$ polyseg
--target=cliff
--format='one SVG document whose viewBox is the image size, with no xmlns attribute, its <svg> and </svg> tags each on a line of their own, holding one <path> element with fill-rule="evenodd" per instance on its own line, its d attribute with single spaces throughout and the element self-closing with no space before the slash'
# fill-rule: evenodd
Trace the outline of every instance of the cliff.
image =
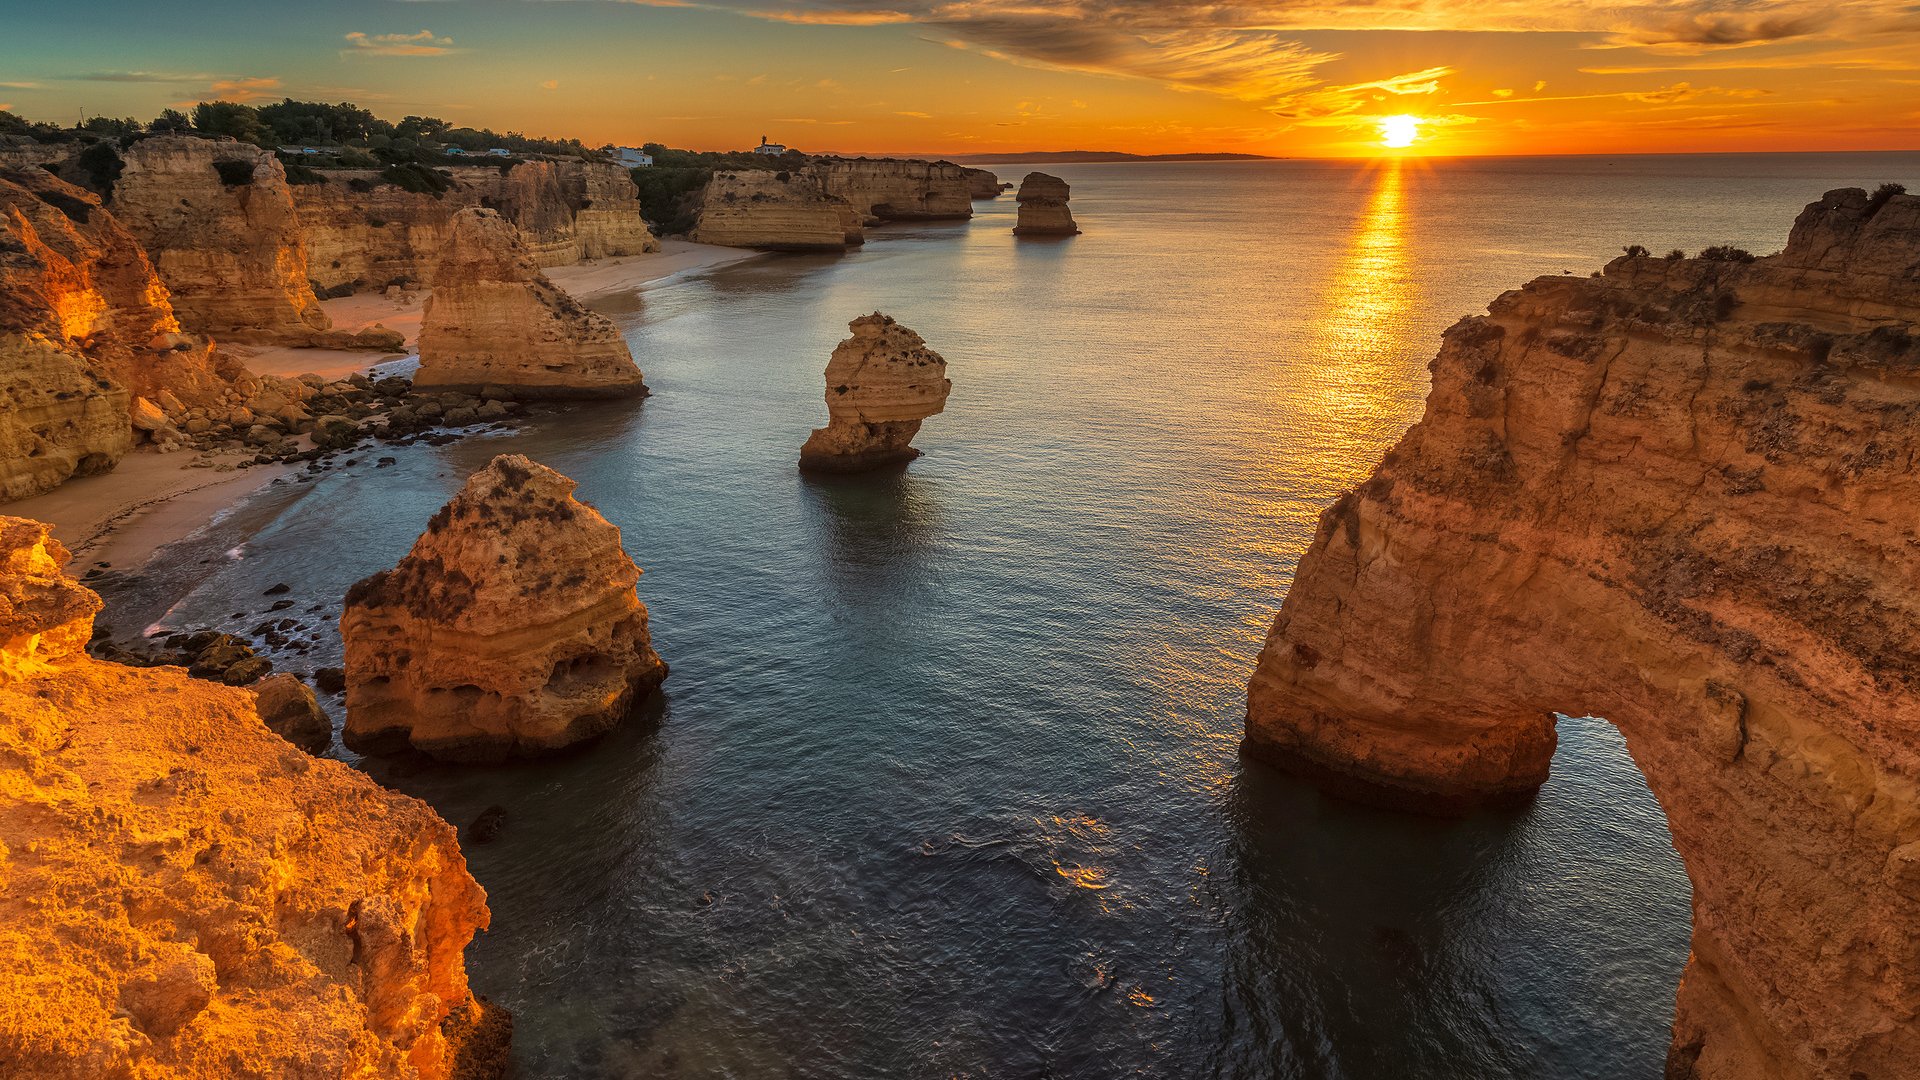
<svg viewBox="0 0 1920 1080">
<path fill-rule="evenodd" d="M 473 999 L 467 985 L 462 950 L 489 919 L 484 894 L 467 872 L 453 829 L 417 800 L 388 792 L 338 762 L 312 759 L 263 727 L 250 692 L 191 679 L 179 668 L 133 668 L 91 660 L 83 653 L 100 600 L 63 572 L 67 554 L 39 522 L 0 517 L 0 1064 L 8 1074 L 58 1080 L 106 1077 L 220 1078 L 244 1075 L 298 1078 L 403 1077 L 427 1080 L 489 1074 L 479 1063 L 499 1056 L 505 1016 Z"/>
<path fill-rule="evenodd" d="M 414 378 L 415 389 L 477 389 L 489 385 L 509 387 L 520 397 L 580 398 L 640 396 L 648 392 L 619 330 L 607 319 L 585 308 L 541 274 L 516 229 L 494 211 L 470 207 L 456 216 L 425 307 L 419 339 L 420 366 Z"/>
<path fill-rule="evenodd" d="M 1070 188 L 1066 182 L 1048 174 L 1033 172 L 1024 177 L 1016 196 L 1018 203 L 1017 223 L 1014 231 L 1016 235 L 1075 235 L 1080 232 L 1069 208 Z"/>
<path fill-rule="evenodd" d="M 94 195 L 36 169 L 0 172 L 0 502 L 37 494 L 71 477 L 110 469 L 135 443 L 130 418 L 137 399 L 162 399 L 181 409 L 216 398 L 230 389 L 236 366 L 213 353 L 209 342 L 181 333 L 165 289 L 140 245 Z M 171 430 L 165 416 L 155 433 Z"/>
<path fill-rule="evenodd" d="M 430 282 L 457 212 L 473 206 L 495 209 L 515 225 L 539 266 L 547 267 L 658 250 L 658 243 L 642 218 L 636 189 L 626 171 L 615 164 L 562 161 L 521 163 L 506 171 L 492 166 L 455 166 L 442 170 L 451 182 L 444 193 L 414 192 L 382 179 L 377 171 L 326 171 L 322 183 L 298 185 L 292 190 L 314 282 L 325 289 L 382 287 L 394 281 Z"/>
<path fill-rule="evenodd" d="M 861 212 L 843 198 L 828 193 L 812 172 L 751 171 L 714 173 L 699 196 L 697 218 L 688 238 L 701 243 L 779 251 L 841 251 L 864 242 Z"/>
<path fill-rule="evenodd" d="M 173 309 L 188 330 L 240 341 L 301 345 L 331 325 L 311 290 L 307 255 L 284 170 L 271 153 L 247 144 L 179 136 L 158 136 L 139 141 L 124 152 L 124 169 L 113 187 L 110 208 L 147 251 L 172 296 Z"/>
<path fill-rule="evenodd" d="M 966 169 L 948 162 L 865 158 L 859 159 L 822 159 L 808 167 L 826 193 L 849 202 L 867 226 L 884 222 L 939 219 L 963 219 L 972 217 L 973 186 Z"/>
<path fill-rule="evenodd" d="M 855 319 L 849 325 L 854 335 L 838 344 L 825 371 L 829 425 L 813 431 L 801 450 L 800 464 L 803 469 L 831 472 L 857 472 L 909 461 L 921 454 L 909 444 L 925 418 L 940 413 L 951 390 L 943 357 L 929 348 L 918 334 L 878 312 Z"/>
<path fill-rule="evenodd" d="M 354 585 L 340 620 L 346 659 L 346 744 L 364 753 L 389 753 L 410 747 L 451 760 L 484 761 L 551 752 L 602 734 L 623 719 L 631 702 L 658 687 L 668 671 L 650 645 L 646 609 L 634 593 L 640 571 L 621 547 L 619 531 L 592 508 L 572 498 L 575 482 L 520 455 L 501 455 L 469 480 L 396 567 Z"/>
<path fill-rule="evenodd" d="M 1920 538 L 1911 516 L 1920 488 L 1910 464 L 1920 452 L 1920 199 L 1899 195 L 1878 204 L 1854 188 L 1830 193 L 1799 216 L 1784 254 L 1766 258 L 1616 259 L 1601 277 L 1541 277 L 1446 332 L 1425 413 L 1367 481 L 1326 511 L 1250 680 L 1245 750 L 1345 790 L 1429 810 L 1523 798 L 1546 778 L 1555 743 L 1554 713 L 1603 715 L 1617 725 L 1663 808 L 1693 885 L 1693 948 L 1678 996 L 1670 1077 L 1909 1077 L 1920 1060 L 1920 648 Z"/>
<path fill-rule="evenodd" d="M 987 170 L 975 168 L 962 168 L 972 200 L 987 200 L 996 199 L 1002 192 L 1001 182 L 995 173 Z"/>
</svg>

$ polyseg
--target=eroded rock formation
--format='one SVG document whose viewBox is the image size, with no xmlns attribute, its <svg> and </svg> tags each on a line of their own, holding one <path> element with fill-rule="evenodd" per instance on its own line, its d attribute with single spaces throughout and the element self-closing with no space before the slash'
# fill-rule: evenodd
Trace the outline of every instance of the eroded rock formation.
<svg viewBox="0 0 1920 1080">
<path fill-rule="evenodd" d="M 968 184 L 971 200 L 985 200 L 996 199 L 1002 192 L 1001 182 L 995 173 L 987 170 L 975 168 L 963 168 L 963 173 Z"/>
<path fill-rule="evenodd" d="M 145 248 L 171 294 L 174 310 L 188 330 L 231 340 L 301 345 L 331 325 L 311 289 L 307 255 L 284 170 L 272 153 L 244 143 L 174 135 L 143 139 L 124 151 L 124 169 L 113 187 L 112 210 Z"/>
<path fill-rule="evenodd" d="M 645 384 L 618 329 L 608 320 L 586 308 L 542 275 L 516 229 L 495 211 L 470 207 L 456 215 L 424 313 L 419 342 L 421 362 L 413 384 L 418 389 L 476 391 L 488 385 L 507 387 L 521 397 L 617 397 L 645 395 Z"/>
<path fill-rule="evenodd" d="M 367 1076 L 450 1079 L 500 1049 L 477 1044 L 474 1031 L 499 1032 L 501 1015 L 476 1001 L 467 986 L 462 950 L 489 918 L 484 894 L 466 870 L 453 829 L 415 799 L 388 792 L 341 763 L 313 759 L 264 728 L 250 692 L 191 679 L 179 668 L 134 668 L 92 660 L 83 652 L 100 599 L 65 574 L 66 553 L 41 523 L 0 516 L 0 975 L 0 1072 L 49 1080 L 93 1080 L 100 1077 L 221 1078 L 244 1075 L 321 1080 Z"/>
<path fill-rule="evenodd" d="M 951 163 L 921 161 L 917 159 L 821 159 L 808 167 L 826 193 L 847 200 L 861 216 L 863 225 L 875 225 L 888 221 L 963 219 L 971 217 L 974 192 L 966 169 Z"/>
<path fill-rule="evenodd" d="M 801 449 L 801 468 L 829 472 L 856 472 L 909 461 L 921 454 L 909 444 L 925 418 L 940 413 L 951 388 L 942 356 L 927 347 L 921 336 L 879 312 L 855 319 L 849 325 L 854 335 L 838 344 L 825 371 L 829 425 L 813 432 Z"/>
<path fill-rule="evenodd" d="M 850 202 L 827 192 L 812 171 L 777 172 L 752 170 L 737 172 L 715 172 L 700 195 L 698 217 L 688 237 L 696 242 L 777 251 L 841 251 L 864 242 L 862 214 Z"/>
<path fill-rule="evenodd" d="M 1250 682 L 1245 750 L 1359 792 L 1440 810 L 1525 796 L 1545 779 L 1555 743 L 1554 713 L 1603 715 L 1617 724 L 1664 810 L 1693 886 L 1693 948 L 1679 994 L 1668 1074 L 1680 1078 L 1912 1077 L 1920 1060 L 1920 606 L 1920 533 L 1912 511 L 1920 496 L 1920 198 L 1833 191 L 1799 216 L 1784 254 L 1756 260 L 1728 250 L 1693 260 L 1624 256 L 1595 278 L 1542 277 L 1446 332 L 1425 414 L 1366 482 L 1325 512 Z"/>
<path fill-rule="evenodd" d="M 450 760 L 482 761 L 552 752 L 601 734 L 623 719 L 631 702 L 658 687 L 668 669 L 651 647 L 646 610 L 634 592 L 640 572 L 621 547 L 619 530 L 592 508 L 572 498 L 575 482 L 520 455 L 502 455 L 470 478 L 460 493 L 432 519 L 412 550 L 395 568 L 361 581 L 349 592 L 341 622 L 346 657 L 346 745 L 364 753 L 390 753 L 410 747 Z"/>
<path fill-rule="evenodd" d="M 1069 208 L 1070 188 L 1065 181 L 1045 173 L 1031 172 L 1023 180 L 1015 197 L 1019 203 L 1015 235 L 1075 235 L 1080 232 Z"/>
</svg>

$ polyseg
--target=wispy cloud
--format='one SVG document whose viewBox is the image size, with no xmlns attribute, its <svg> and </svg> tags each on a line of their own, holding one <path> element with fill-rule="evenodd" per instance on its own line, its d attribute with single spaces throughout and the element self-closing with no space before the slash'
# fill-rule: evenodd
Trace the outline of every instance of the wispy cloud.
<svg viewBox="0 0 1920 1080">
<path fill-rule="evenodd" d="M 399 33 L 372 35 L 357 31 L 348 33 L 343 36 L 349 47 L 341 51 L 343 56 L 367 55 L 391 57 L 415 57 L 447 55 L 455 51 L 451 37 L 438 36 L 424 29 L 412 34 Z"/>
<path fill-rule="evenodd" d="M 28 81 L 0 81 L 0 88 L 15 90 L 32 90 L 42 88 L 40 83 Z"/>
</svg>

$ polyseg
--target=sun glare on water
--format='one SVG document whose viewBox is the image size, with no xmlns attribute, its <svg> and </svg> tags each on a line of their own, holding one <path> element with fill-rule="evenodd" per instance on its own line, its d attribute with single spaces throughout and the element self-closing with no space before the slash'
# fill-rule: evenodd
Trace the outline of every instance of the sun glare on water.
<svg viewBox="0 0 1920 1080">
<path fill-rule="evenodd" d="M 1382 118 L 1380 124 L 1382 145 L 1388 148 L 1397 149 L 1409 147 L 1419 136 L 1420 119 L 1410 115 L 1395 115 Z"/>
</svg>

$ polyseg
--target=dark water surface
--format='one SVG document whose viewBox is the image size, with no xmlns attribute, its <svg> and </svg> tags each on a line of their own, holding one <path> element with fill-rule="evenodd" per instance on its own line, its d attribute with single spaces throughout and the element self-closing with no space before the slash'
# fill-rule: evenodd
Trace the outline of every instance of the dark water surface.
<svg viewBox="0 0 1920 1080">
<path fill-rule="evenodd" d="M 1534 275 L 1593 269 L 1624 245 L 1778 249 L 1797 209 L 1829 187 L 1920 180 L 1920 155 L 1485 160 L 1397 170 L 1312 162 L 1059 166 L 1087 234 L 1064 242 L 1015 242 L 1008 197 L 965 224 L 883 228 L 855 255 L 759 259 L 595 304 L 622 322 L 656 396 L 642 404 L 584 408 L 510 435 L 400 451 L 392 469 L 362 464 L 257 499 L 110 594 L 115 610 L 225 627 L 275 580 L 332 605 L 354 579 L 393 564 L 466 474 L 502 450 L 525 452 L 564 472 L 623 531 L 670 675 L 664 695 L 590 752 L 523 768 L 369 770 L 463 825 L 492 803 L 511 814 L 500 840 L 467 852 L 495 919 L 469 952 L 473 984 L 517 1013 L 516 1061 L 523 1077 L 1657 1077 L 1687 938 L 1688 887 L 1658 809 L 1612 728 L 1597 720 L 1564 723 L 1554 777 L 1531 809 L 1449 823 L 1342 805 L 1237 756 L 1245 678 L 1321 507 L 1364 474 L 1419 411 L 1439 330 Z M 903 474 L 814 482 L 794 471 L 796 449 L 823 416 L 821 369 L 849 319 L 880 308 L 917 330 L 949 360 L 954 396 L 916 441 L 928 454 Z"/>
</svg>

